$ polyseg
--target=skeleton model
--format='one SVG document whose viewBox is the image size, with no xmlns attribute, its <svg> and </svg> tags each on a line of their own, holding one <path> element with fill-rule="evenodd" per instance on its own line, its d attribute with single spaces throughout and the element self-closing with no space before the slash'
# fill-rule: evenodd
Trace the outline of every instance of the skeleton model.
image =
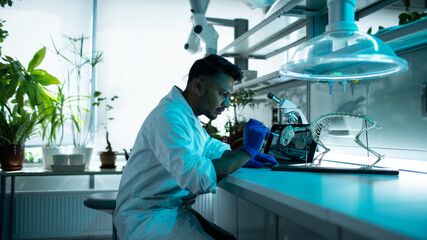
<svg viewBox="0 0 427 240">
<path fill-rule="evenodd" d="M 372 128 L 382 129 L 374 120 L 370 119 L 364 115 L 360 114 L 343 113 L 337 112 L 323 115 L 316 120 L 308 126 L 304 127 L 297 127 L 287 126 L 282 132 L 280 141 L 282 145 L 286 146 L 295 135 L 295 132 L 305 131 L 309 130 L 312 134 L 313 140 L 315 142 L 325 150 L 325 151 L 321 153 L 314 159 L 310 165 L 311 168 L 313 164 L 319 157 L 318 167 L 321 162 L 324 155 L 330 151 L 320 140 L 321 133 L 328 131 L 331 125 L 331 123 L 337 119 L 344 118 L 349 118 L 360 119 L 365 121 L 365 127 L 361 129 L 359 133 L 355 137 L 354 141 L 359 145 L 377 157 L 376 161 L 369 165 L 361 167 L 365 169 L 370 169 L 382 159 L 384 158 L 384 155 L 380 155 L 380 154 L 371 149 L 361 142 L 359 138 L 361 134 Z"/>
</svg>

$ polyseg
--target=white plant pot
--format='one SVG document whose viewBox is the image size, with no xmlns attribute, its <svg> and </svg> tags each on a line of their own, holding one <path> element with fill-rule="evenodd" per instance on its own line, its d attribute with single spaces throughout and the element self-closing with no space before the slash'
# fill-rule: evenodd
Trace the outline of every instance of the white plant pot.
<svg viewBox="0 0 427 240">
<path fill-rule="evenodd" d="M 51 169 L 51 165 L 53 165 L 53 162 L 52 155 L 57 154 L 66 154 L 66 149 L 62 148 L 54 147 L 44 147 L 43 149 L 42 147 L 43 161 L 43 165 L 45 169 Z"/>
<path fill-rule="evenodd" d="M 89 168 L 92 160 L 93 150 L 93 148 L 87 147 L 80 147 L 78 148 L 73 148 L 72 150 L 72 154 L 82 154 L 86 157 L 84 157 L 84 161 L 86 164 L 86 168 Z"/>
</svg>

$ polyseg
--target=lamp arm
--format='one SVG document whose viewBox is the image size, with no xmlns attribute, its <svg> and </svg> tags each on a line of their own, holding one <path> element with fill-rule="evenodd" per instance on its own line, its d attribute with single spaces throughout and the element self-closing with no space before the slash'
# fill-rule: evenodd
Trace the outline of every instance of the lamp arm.
<svg viewBox="0 0 427 240">
<path fill-rule="evenodd" d="M 208 24 L 205 15 L 202 13 L 194 13 L 193 16 L 193 26 L 194 26 L 193 30 L 201 40 L 205 43 L 206 55 L 212 54 L 216 54 L 217 50 L 217 43 L 219 36 L 217 32 L 212 25 L 213 24 Z"/>
<path fill-rule="evenodd" d="M 200 46 L 200 39 L 197 35 L 193 30 L 193 26 L 191 30 L 191 31 L 188 37 L 187 41 L 184 46 L 184 49 L 191 53 L 192 54 L 194 54 L 201 51 L 202 50 Z"/>
<path fill-rule="evenodd" d="M 204 0 L 206 1 L 200 0 L 189 0 L 191 8 L 192 13 L 203 13 L 203 15 L 206 11 L 209 3 L 209 0 Z"/>
<path fill-rule="evenodd" d="M 188 51 L 193 54 L 199 51 L 199 47 L 200 43 L 195 39 L 195 35 L 196 36 L 205 43 L 206 55 L 213 54 L 217 54 L 217 43 L 219 35 L 218 34 L 212 25 L 213 24 L 208 24 L 205 15 L 207 8 L 209 4 L 209 0 L 189 0 L 191 8 L 193 25 L 189 36 L 187 42 L 184 47 Z"/>
</svg>

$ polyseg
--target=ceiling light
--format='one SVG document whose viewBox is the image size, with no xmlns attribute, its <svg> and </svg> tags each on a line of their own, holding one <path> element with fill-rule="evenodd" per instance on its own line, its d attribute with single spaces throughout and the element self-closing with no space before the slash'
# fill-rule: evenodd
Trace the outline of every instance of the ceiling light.
<svg viewBox="0 0 427 240">
<path fill-rule="evenodd" d="M 306 42 L 299 47 L 288 63 L 283 65 L 280 72 L 283 76 L 305 80 L 326 80 L 331 81 L 354 80 L 362 80 L 388 76 L 406 71 L 409 68 L 406 60 L 396 56 L 395 52 L 385 43 L 379 39 L 371 35 L 365 33 L 359 32 L 357 26 L 354 21 L 355 0 L 328 0 L 329 22 L 326 28 L 326 32 Z"/>
</svg>

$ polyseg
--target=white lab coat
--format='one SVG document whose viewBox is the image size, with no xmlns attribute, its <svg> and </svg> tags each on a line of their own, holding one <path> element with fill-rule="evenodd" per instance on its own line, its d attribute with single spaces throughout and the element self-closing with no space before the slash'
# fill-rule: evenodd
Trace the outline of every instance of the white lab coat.
<svg viewBox="0 0 427 240">
<path fill-rule="evenodd" d="M 211 237 L 203 231 L 200 224 L 195 216 L 189 212 L 187 207 L 193 202 L 196 195 L 216 191 L 216 173 L 211 160 L 220 157 L 224 151 L 230 149 L 229 145 L 210 137 L 201 126 L 200 121 L 195 115 L 183 96 L 180 89 L 175 86 L 160 102 L 156 108 L 151 112 L 144 122 L 138 134 L 130 157 L 122 175 L 114 218 L 115 225 L 121 240 L 134 239 L 211 239 Z"/>
</svg>

